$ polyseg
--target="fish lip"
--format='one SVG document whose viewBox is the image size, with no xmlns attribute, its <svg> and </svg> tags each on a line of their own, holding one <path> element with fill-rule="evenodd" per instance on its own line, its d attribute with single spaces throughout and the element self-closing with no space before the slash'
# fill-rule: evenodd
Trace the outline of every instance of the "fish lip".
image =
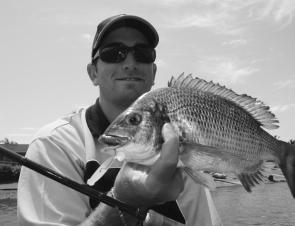
<svg viewBox="0 0 295 226">
<path fill-rule="evenodd" d="M 103 134 L 103 136 L 102 134 L 98 140 L 101 143 L 107 144 L 109 146 L 120 146 L 126 143 L 130 140 L 129 137 L 117 136 L 118 135 L 108 134 Z"/>
</svg>

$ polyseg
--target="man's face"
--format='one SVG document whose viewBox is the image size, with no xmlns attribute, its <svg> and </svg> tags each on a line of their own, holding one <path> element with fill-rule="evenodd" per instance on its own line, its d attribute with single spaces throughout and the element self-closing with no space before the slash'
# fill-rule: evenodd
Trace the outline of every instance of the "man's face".
<svg viewBox="0 0 295 226">
<path fill-rule="evenodd" d="M 156 65 L 153 63 L 141 63 L 136 61 L 133 55 L 130 51 L 124 61 L 117 63 L 108 63 L 103 61 L 99 58 L 96 65 L 96 78 L 92 80 L 95 85 L 99 85 L 100 91 L 100 99 L 103 99 L 113 104 L 124 107 L 128 107 L 134 101 L 142 94 L 150 90 L 153 84 L 156 70 Z M 104 39 L 101 46 L 107 46 L 116 43 L 120 43 L 132 48 L 135 44 L 148 44 L 148 41 L 142 33 L 132 28 L 126 27 L 122 27 L 110 32 Z"/>
</svg>

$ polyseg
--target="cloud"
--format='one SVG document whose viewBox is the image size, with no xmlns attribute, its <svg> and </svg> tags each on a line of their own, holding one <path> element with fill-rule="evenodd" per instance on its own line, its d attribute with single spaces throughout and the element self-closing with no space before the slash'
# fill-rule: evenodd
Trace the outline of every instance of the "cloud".
<svg viewBox="0 0 295 226">
<path fill-rule="evenodd" d="M 92 42 L 94 37 L 94 36 L 88 33 L 85 33 L 80 36 L 85 40 L 89 42 Z"/>
<path fill-rule="evenodd" d="M 246 78 L 247 77 L 254 73 L 260 70 L 252 66 L 248 66 L 241 62 L 236 59 L 229 59 L 221 57 L 210 57 L 204 59 L 199 62 L 199 70 L 206 75 L 210 75 L 209 76 L 214 78 L 214 80 L 223 84 L 232 84 L 243 83 Z"/>
<path fill-rule="evenodd" d="M 30 143 L 33 139 L 34 135 L 39 129 L 40 128 L 28 127 L 21 127 L 23 128 L 18 128 L 17 131 L 6 134 L 5 137 L 6 137 L 10 140 L 15 141 L 19 143 Z"/>
<path fill-rule="evenodd" d="M 28 127 L 22 127 L 24 128 L 20 128 L 20 130 L 31 131 L 36 131 L 40 128 Z"/>
<path fill-rule="evenodd" d="M 242 33 L 244 29 L 240 26 L 235 26 L 234 20 L 235 20 L 233 16 L 230 12 L 230 10 L 226 10 L 220 9 L 223 7 L 214 7 L 210 9 L 204 8 L 203 10 L 199 9 L 197 12 L 187 13 L 177 18 L 173 19 L 169 18 L 169 22 L 168 26 L 178 28 L 189 28 L 191 27 L 206 28 L 216 33 L 219 33 L 231 35 L 237 35 Z"/>
<path fill-rule="evenodd" d="M 155 62 L 158 67 L 162 67 L 167 65 L 167 63 L 163 60 L 159 58 L 157 58 Z"/>
<path fill-rule="evenodd" d="M 226 41 L 222 43 L 222 45 L 227 46 L 237 47 L 240 46 L 245 45 L 249 42 L 247 40 L 243 39 L 236 39 L 234 40 Z"/>
<path fill-rule="evenodd" d="M 10 133 L 12 134 L 8 134 L 4 137 L 7 137 L 10 141 L 14 141 L 20 144 L 23 143 L 21 144 L 26 144 L 30 143 L 33 139 L 33 135 L 32 134 L 20 133 Z"/>
<path fill-rule="evenodd" d="M 275 23 L 281 26 L 286 26 L 292 22 L 295 14 L 295 0 L 289 0 L 229 0 L 225 1 L 215 0 L 209 0 L 188 1 L 185 6 L 185 1 L 166 0 L 163 2 L 172 2 L 169 8 L 170 9 L 177 11 L 177 16 L 167 19 L 168 26 L 179 28 L 186 28 L 190 27 L 207 28 L 213 32 L 228 35 L 240 35 L 253 24 L 262 23 Z M 181 4 L 181 12 L 179 12 L 179 4 Z M 175 2 L 179 3 L 174 5 Z"/>
<path fill-rule="evenodd" d="M 19 133 L 10 133 L 12 134 L 7 134 L 8 137 L 31 137 L 32 135 L 33 134 Z"/>
<path fill-rule="evenodd" d="M 162 15 L 162 19 L 156 21 L 161 24 L 163 19 L 167 25 L 179 27 L 195 27 L 208 28 L 215 32 L 229 34 L 239 34 L 244 31 L 245 27 L 248 23 L 269 19 L 280 24 L 289 24 L 293 21 L 295 12 L 295 0 L 226 0 L 222 1 L 218 0 L 149 0 L 151 1 L 140 0 L 140 4 L 134 4 L 134 1 L 130 0 L 113 4 L 110 1 L 102 0 L 98 2 L 92 1 L 85 7 L 75 7 L 75 3 L 71 9 L 66 6 L 67 2 L 61 2 L 59 7 L 54 7 L 52 5 L 37 3 L 33 7 L 38 12 L 32 15 L 33 21 L 46 21 L 49 23 L 55 23 L 67 26 L 96 26 L 98 22 L 113 14 L 123 13 L 122 12 L 134 14 L 145 15 L 151 18 L 156 17 L 156 15 Z M 18 4 L 19 10 L 21 10 L 25 7 L 32 7 L 27 4 Z M 148 12 L 153 10 L 152 17 Z M 126 8 L 128 5 L 132 6 Z"/>
<path fill-rule="evenodd" d="M 19 138 L 31 137 L 41 128 L 27 127 L 21 127 L 23 128 L 19 128 L 18 127 L 17 132 L 9 133 L 7 135 L 8 137 Z"/>
<path fill-rule="evenodd" d="M 295 104 L 287 104 L 285 105 L 279 105 L 271 107 L 271 111 L 275 113 L 283 113 L 291 110 L 295 110 Z"/>
<path fill-rule="evenodd" d="M 189 3 L 193 2 L 193 0 L 156 0 L 152 3 L 156 3 L 161 4 L 167 6 L 172 6 L 170 5 L 176 6 L 176 5 L 178 6 L 185 5 Z M 143 0 L 143 2 L 146 2 L 146 0 Z"/>
<path fill-rule="evenodd" d="M 295 79 L 290 79 L 288 80 L 275 82 L 274 85 L 277 89 L 290 88 L 291 88 L 295 87 Z"/>
<path fill-rule="evenodd" d="M 283 26 L 290 24 L 293 20 L 295 12 L 295 1 L 293 0 L 260 0 L 260 2 L 264 3 L 264 7 L 260 13 L 260 19 L 264 19 L 268 17 L 272 18 L 275 22 L 279 23 Z"/>
</svg>

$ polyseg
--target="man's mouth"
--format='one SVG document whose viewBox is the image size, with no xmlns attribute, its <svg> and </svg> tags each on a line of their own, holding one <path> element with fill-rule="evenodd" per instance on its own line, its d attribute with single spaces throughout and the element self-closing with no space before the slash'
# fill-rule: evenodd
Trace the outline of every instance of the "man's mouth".
<svg viewBox="0 0 295 226">
<path fill-rule="evenodd" d="M 124 78 L 118 78 L 115 80 L 124 81 L 143 81 L 143 79 L 142 78 L 132 77 L 128 77 Z"/>
</svg>

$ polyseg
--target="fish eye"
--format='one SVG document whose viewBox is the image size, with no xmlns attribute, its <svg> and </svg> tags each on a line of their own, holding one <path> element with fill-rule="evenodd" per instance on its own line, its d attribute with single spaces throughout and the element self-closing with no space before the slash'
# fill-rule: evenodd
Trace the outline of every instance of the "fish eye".
<svg viewBox="0 0 295 226">
<path fill-rule="evenodd" d="M 142 119 L 141 115 L 137 113 L 134 113 L 130 115 L 129 116 L 127 119 L 128 124 L 135 125 L 139 125 L 141 123 Z"/>
</svg>

